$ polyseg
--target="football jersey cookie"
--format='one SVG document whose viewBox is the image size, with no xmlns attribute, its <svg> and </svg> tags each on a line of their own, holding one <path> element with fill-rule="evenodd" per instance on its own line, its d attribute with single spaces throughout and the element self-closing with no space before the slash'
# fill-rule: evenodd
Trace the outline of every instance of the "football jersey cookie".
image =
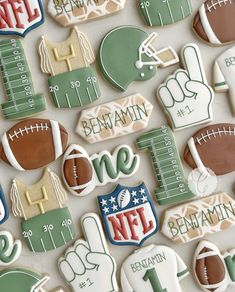
<svg viewBox="0 0 235 292">
<path fill-rule="evenodd" d="M 175 23 L 184 19 L 189 16 L 192 12 L 192 9 L 190 0 L 168 1 L 170 0 L 139 0 L 139 4 L 141 12 L 148 26 L 163 26 Z"/>
<path fill-rule="evenodd" d="M 15 35 L 24 36 L 33 29 L 41 25 L 44 21 L 44 14 L 41 0 L 19 0 L 15 1 L 7 0 L 1 0 L 0 3 L 0 35 Z"/>
<path fill-rule="evenodd" d="M 192 169 L 197 168 L 204 169 L 208 168 L 212 170 L 216 175 L 222 175 L 231 172 L 235 170 L 235 160 L 233 160 L 234 155 L 233 154 L 235 142 L 235 124 L 222 123 L 208 126 L 199 130 L 189 139 L 186 147 L 184 151 L 184 159 Z"/>
<path fill-rule="evenodd" d="M 70 36 L 65 41 L 58 43 L 52 42 L 48 40 L 43 36 L 39 45 L 39 53 L 41 61 L 41 68 L 42 72 L 51 75 L 48 80 L 49 90 L 52 96 L 55 106 L 59 108 L 65 108 L 80 107 L 92 103 L 100 97 L 100 91 L 98 81 L 95 70 L 90 66 L 95 60 L 95 55 L 88 39 L 83 33 L 79 31 L 77 27 L 72 27 Z"/>
<path fill-rule="evenodd" d="M 63 26 L 68 26 L 102 18 L 113 14 L 118 12 L 124 8 L 126 0 L 101 0 L 77 1 L 49 0 L 48 7 L 48 12 L 57 22 Z"/>
<path fill-rule="evenodd" d="M 1 70 L 3 83 L 8 100 L 1 104 L 3 115 L 5 119 L 19 119 L 31 116 L 39 113 L 45 110 L 46 108 L 45 100 L 42 94 L 35 94 L 31 75 L 26 59 L 23 47 L 20 40 L 16 39 L 6 39 L 0 41 L 0 52 Z"/>
<path fill-rule="evenodd" d="M 114 29 L 107 34 L 102 41 L 99 50 L 99 62 L 100 68 L 105 78 L 115 87 L 121 90 L 125 91 L 130 84 L 134 81 L 142 81 L 150 79 L 155 75 L 157 66 L 162 67 L 166 67 L 179 62 L 178 57 L 174 50 L 170 47 L 157 51 L 153 46 L 153 41 L 157 38 L 157 34 L 154 32 L 150 34 L 137 27 L 131 26 L 122 26 Z"/>
<path fill-rule="evenodd" d="M 52 120 L 42 119 L 29 119 L 18 123 L 2 135 L 0 149 L 0 158 L 5 162 L 20 171 L 36 169 L 47 165 L 55 160 L 63 154 L 67 146 L 68 134 L 64 127 L 57 122 Z"/>
<path fill-rule="evenodd" d="M 69 209 L 64 205 L 67 199 L 67 196 L 65 191 L 61 184 L 59 177 L 54 173 L 48 169 L 46 169 L 41 179 L 35 185 L 27 185 L 17 179 L 14 178 L 11 189 L 10 196 L 12 203 L 12 211 L 14 216 L 22 218 L 21 228 L 22 226 L 22 234 L 30 250 L 34 252 L 44 252 L 55 249 L 66 244 L 68 242 L 74 239 L 75 233 L 73 224 Z"/>
<path fill-rule="evenodd" d="M 196 44 L 187 44 L 182 48 L 181 55 L 181 59 L 184 69 L 179 69 L 169 76 L 165 83 L 160 85 L 157 91 L 157 96 L 159 99 L 163 108 L 170 120 L 173 130 L 179 130 L 200 124 L 207 123 L 212 120 L 212 103 L 214 96 L 214 91 L 208 84 L 199 48 Z"/>
<path fill-rule="evenodd" d="M 153 244 L 148 246 L 141 248 L 137 250 L 131 255 L 126 259 L 122 265 L 121 272 L 121 284 L 123 292 L 129 292 L 136 291 L 134 292 L 152 291 L 156 292 L 160 291 L 175 292 L 182 292 L 179 282 L 186 277 L 189 273 L 187 267 L 183 261 L 177 253 L 172 249 L 166 246 L 162 245 L 155 245 Z"/>
<path fill-rule="evenodd" d="M 206 0 L 199 9 L 199 10 L 195 17 L 193 25 L 193 29 L 200 38 L 209 44 L 217 46 L 231 43 L 235 42 L 235 29 L 234 31 L 235 23 L 235 0 Z"/>
</svg>

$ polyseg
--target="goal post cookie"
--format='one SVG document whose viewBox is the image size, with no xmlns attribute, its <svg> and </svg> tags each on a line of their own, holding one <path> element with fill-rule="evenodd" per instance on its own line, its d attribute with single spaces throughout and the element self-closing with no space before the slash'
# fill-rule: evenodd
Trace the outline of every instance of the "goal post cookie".
<svg viewBox="0 0 235 292">
<path fill-rule="evenodd" d="M 0 48 L 1 74 L 4 88 L 8 100 L 1 104 L 3 115 L 5 119 L 19 119 L 31 116 L 40 113 L 46 109 L 46 105 L 44 97 L 42 94 L 35 94 L 31 74 L 28 66 L 23 47 L 19 39 L 6 39 L 0 41 Z"/>
<path fill-rule="evenodd" d="M 39 53 L 41 61 L 41 68 L 42 72 L 50 75 L 48 82 L 49 90 L 52 96 L 54 103 L 57 108 L 66 108 L 81 107 L 91 103 L 98 99 L 101 95 L 97 77 L 95 70 L 90 66 L 95 60 L 95 55 L 88 39 L 76 26 L 71 29 L 71 34 L 65 41 L 58 43 L 52 42 L 48 40 L 43 36 L 42 37 L 39 46 Z"/>
<path fill-rule="evenodd" d="M 96 291 L 110 291 L 115 292 L 119 291 L 116 278 L 116 264 L 114 259 L 109 252 L 105 236 L 99 216 L 95 213 L 88 213 L 82 216 L 81 221 L 82 231 L 85 239 L 78 239 L 73 246 L 67 249 L 64 256 L 59 259 L 58 263 L 59 269 L 68 284 L 70 285 L 73 292 L 80 292 L 81 290 L 85 292 Z"/>
<path fill-rule="evenodd" d="M 14 216 L 22 218 L 21 228 L 22 226 L 22 234 L 30 250 L 34 252 L 44 252 L 55 249 L 66 244 L 68 242 L 74 239 L 75 233 L 71 216 L 68 208 L 64 205 L 67 199 L 67 196 L 58 176 L 48 169 L 45 169 L 44 175 L 42 177 L 35 185 L 27 185 L 17 179 L 14 178 L 11 189 L 10 196 L 12 203 L 12 211 Z"/>
</svg>

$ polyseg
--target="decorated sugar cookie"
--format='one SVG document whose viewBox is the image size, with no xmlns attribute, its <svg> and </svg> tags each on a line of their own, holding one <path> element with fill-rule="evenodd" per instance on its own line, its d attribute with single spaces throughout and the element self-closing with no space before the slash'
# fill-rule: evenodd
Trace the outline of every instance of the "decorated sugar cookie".
<svg viewBox="0 0 235 292">
<path fill-rule="evenodd" d="M 20 40 L 14 39 L 6 39 L 0 41 L 0 54 L 1 68 L 3 83 L 8 100 L 1 104 L 3 115 L 5 119 L 19 119 L 31 116 L 40 112 L 44 111 L 46 108 L 45 100 L 42 94 L 35 94 L 31 75 L 26 59 L 22 45 Z"/>
<path fill-rule="evenodd" d="M 50 279 L 49 275 L 44 274 L 40 274 L 31 270 L 23 268 L 11 268 L 3 270 L 0 273 L 0 282 L 1 292 L 7 292 L 11 291 L 11 292 L 15 291 L 20 292 L 65 292 L 62 288 L 58 288 L 48 291 L 45 286 L 46 284 Z"/>
<path fill-rule="evenodd" d="M 95 70 L 90 66 L 95 60 L 95 55 L 88 39 L 83 33 L 79 31 L 77 27 L 73 27 L 70 35 L 65 41 L 58 43 L 52 42 L 48 40 L 43 36 L 39 46 L 39 52 L 41 60 L 41 66 L 42 72 L 51 75 L 48 80 L 49 90 L 52 96 L 54 103 L 57 108 L 67 108 L 80 107 L 92 103 L 100 97 L 100 91 L 98 81 Z"/>
<path fill-rule="evenodd" d="M 77 292 L 83 291 L 86 292 L 98 291 L 107 292 L 115 292 L 119 291 L 116 279 L 116 266 L 114 258 L 110 254 L 107 245 L 101 222 L 97 214 L 93 213 L 88 213 L 81 217 L 81 223 L 84 239 L 78 239 L 73 246 L 66 250 L 65 255 L 59 259 L 58 263 L 61 274 L 63 275 L 66 281 L 71 287 L 72 291 Z"/>
<path fill-rule="evenodd" d="M 41 0 L 19 0 L 15 1 L 9 0 L 1 0 L 0 3 L 0 35 L 18 35 L 23 37 L 29 32 L 35 28 L 41 25 L 44 21 L 44 16 L 42 4 Z"/>
<path fill-rule="evenodd" d="M 155 175 L 159 184 L 155 191 L 155 193 L 159 205 L 163 205 L 176 203 L 180 201 L 188 200 L 194 197 L 194 195 L 190 190 L 186 181 L 180 157 L 174 139 L 173 134 L 171 130 L 167 125 L 163 125 L 161 128 L 157 128 L 149 131 L 140 136 L 137 140 L 137 148 L 140 150 L 146 150 L 150 152 L 154 169 Z"/>
<path fill-rule="evenodd" d="M 9 212 L 7 204 L 3 190 L 1 184 L 0 187 L 0 225 L 4 223 L 7 220 L 9 216 Z"/>
<path fill-rule="evenodd" d="M 153 107 L 151 103 L 146 100 L 141 94 L 135 94 L 133 95 L 116 100 L 97 106 L 83 110 L 80 114 L 78 124 L 76 128 L 76 132 L 87 141 L 90 143 L 93 143 L 110 139 L 122 136 L 136 132 L 141 130 L 147 127 L 152 111 Z"/>
<path fill-rule="evenodd" d="M 199 9 L 199 10 L 194 19 L 193 28 L 195 32 L 201 39 L 209 44 L 217 46 L 220 45 L 224 45 L 235 42 L 235 29 L 234 31 L 235 23 L 235 0 L 206 0 Z"/>
<path fill-rule="evenodd" d="M 192 12 L 192 9 L 190 0 L 168 1 L 170 0 L 139 0 L 140 10 L 148 26 L 163 26 L 175 23 L 184 19 L 189 16 Z"/>
<path fill-rule="evenodd" d="M 210 242 L 203 239 L 198 245 L 195 251 L 193 264 L 194 272 L 197 281 L 200 287 L 204 291 L 209 292 L 218 291 L 222 292 L 226 290 L 228 286 L 235 286 L 235 249 L 231 250 L 222 254 L 219 250 L 217 246 Z"/>
<path fill-rule="evenodd" d="M 194 134 L 189 139 L 184 151 L 184 159 L 190 167 L 195 168 L 199 168 L 203 169 L 208 168 L 212 170 L 216 175 L 222 175 L 231 172 L 235 170 L 235 160 L 233 160 L 234 155 L 233 154 L 235 142 L 235 124 L 222 123 L 218 124 L 211 125 L 201 129 Z"/>
<path fill-rule="evenodd" d="M 63 154 L 67 146 L 68 134 L 65 128 L 57 122 L 53 120 L 43 119 L 27 119 L 16 124 L 4 134 L 1 139 L 0 150 L 0 158 L 5 162 L 20 171 L 35 169 L 45 166 L 57 159 Z"/>
<path fill-rule="evenodd" d="M 212 120 L 212 103 L 214 95 L 212 88 L 208 85 L 203 64 L 198 46 L 195 44 L 187 44 L 182 48 L 181 57 L 184 69 L 177 70 L 174 74 L 169 76 L 165 83 L 158 88 L 157 95 L 164 109 L 170 120 L 173 129 L 178 130 L 204 123 L 207 123 Z"/>
<path fill-rule="evenodd" d="M 214 70 L 213 74 L 214 80 L 214 88 L 216 92 L 228 92 L 231 110 L 233 115 L 235 115 L 235 46 L 226 51 L 216 59 L 214 66 Z"/>
<path fill-rule="evenodd" d="M 135 187 L 128 187 L 118 184 L 112 192 L 98 197 L 98 201 L 106 232 L 110 241 L 116 245 L 141 245 L 146 239 L 154 234 L 158 231 L 158 220 L 154 205 L 150 194 L 144 183 L 142 183 Z"/>
<path fill-rule="evenodd" d="M 55 249 L 65 244 L 74 239 L 75 233 L 71 216 L 68 208 L 64 205 L 67 198 L 66 193 L 61 184 L 59 177 L 54 173 L 48 169 L 46 169 L 41 179 L 35 185 L 27 185 L 17 179 L 14 178 L 11 189 L 10 196 L 12 203 L 12 211 L 14 216 L 22 218 L 21 228 L 22 226 L 22 234 L 30 250 L 34 252 L 44 252 Z"/>
<path fill-rule="evenodd" d="M 97 186 L 102 186 L 108 183 L 115 182 L 119 179 L 129 177 L 135 174 L 139 167 L 139 163 L 140 159 L 138 155 L 133 153 L 132 149 L 127 145 L 121 145 L 116 148 L 112 154 L 105 150 L 98 154 L 89 155 L 83 147 L 79 145 L 71 144 L 64 154 L 62 170 L 64 181 L 69 190 L 76 196 L 84 196 L 90 193 Z"/>
<path fill-rule="evenodd" d="M 48 12 L 57 22 L 63 26 L 68 26 L 88 21 L 95 20 L 111 15 L 118 12 L 124 8 L 126 0 L 99 0 L 73 1 L 53 0 L 49 0 L 48 7 Z"/>
<path fill-rule="evenodd" d="M 162 245 L 155 245 L 153 244 L 148 246 L 141 248 L 137 250 L 131 255 L 126 259 L 122 265 L 121 272 L 121 280 L 122 292 L 141 292 L 145 291 L 164 292 L 182 292 L 179 282 L 186 277 L 189 273 L 187 267 L 183 261 L 177 253 L 172 249 L 166 246 Z"/>
<path fill-rule="evenodd" d="M 202 238 L 206 235 L 211 234 L 225 230 L 235 225 L 235 201 L 229 196 L 225 193 L 217 193 L 219 194 L 212 195 L 208 197 L 193 201 L 174 207 L 165 211 L 163 223 L 161 228 L 161 232 L 177 244 L 186 243 L 196 239 Z"/>
<path fill-rule="evenodd" d="M 142 81 L 151 79 L 156 74 L 156 67 L 166 67 L 179 62 L 178 57 L 175 51 L 170 47 L 165 48 L 158 51 L 153 47 L 153 41 L 157 38 L 157 34 L 154 32 L 150 34 L 137 27 L 131 26 L 120 26 L 109 32 L 104 38 L 101 43 L 99 51 L 99 60 L 100 68 L 105 78 L 115 87 L 121 90 L 125 91 L 130 84 L 134 81 Z"/>
<path fill-rule="evenodd" d="M 10 265 L 18 259 L 21 254 L 22 250 L 22 244 L 20 240 L 15 240 L 10 232 L 6 231 L 0 231 L 0 266 L 6 266 Z"/>
</svg>

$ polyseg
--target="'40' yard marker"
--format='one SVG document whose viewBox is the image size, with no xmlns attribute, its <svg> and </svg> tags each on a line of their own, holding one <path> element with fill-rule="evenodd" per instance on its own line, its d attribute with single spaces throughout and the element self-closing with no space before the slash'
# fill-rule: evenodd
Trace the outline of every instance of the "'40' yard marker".
<svg viewBox="0 0 235 292">
<path fill-rule="evenodd" d="M 190 191 L 184 176 L 184 172 L 182 167 L 181 162 L 174 139 L 172 131 L 169 127 L 164 125 L 160 128 L 155 129 L 148 132 L 144 134 L 137 139 L 137 146 L 139 150 L 147 150 L 150 152 L 156 176 L 160 186 L 156 188 L 155 193 L 159 204 L 161 205 L 172 204 L 181 201 L 190 199 L 194 197 L 193 193 Z"/>
</svg>

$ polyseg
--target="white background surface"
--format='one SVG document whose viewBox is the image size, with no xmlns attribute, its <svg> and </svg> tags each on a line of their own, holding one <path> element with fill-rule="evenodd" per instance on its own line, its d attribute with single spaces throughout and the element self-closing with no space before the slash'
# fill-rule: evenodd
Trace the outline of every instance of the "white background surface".
<svg viewBox="0 0 235 292">
<path fill-rule="evenodd" d="M 100 42 L 108 31 L 120 25 L 135 25 L 144 28 L 149 32 L 156 31 L 159 35 L 159 39 L 156 45 L 158 49 L 170 45 L 178 52 L 183 45 L 190 42 L 196 42 L 200 47 L 209 83 L 211 83 L 213 60 L 230 46 L 214 48 L 201 42 L 194 34 L 191 29 L 193 17 L 202 2 L 198 0 L 193 0 L 193 15 L 182 21 L 173 25 L 162 28 L 150 28 L 146 26 L 138 10 L 137 1 L 133 0 L 128 0 L 125 9 L 119 14 L 97 21 L 78 25 L 79 29 L 87 35 L 96 53 Z M 112 151 L 117 145 L 126 143 L 135 148 L 135 139 L 141 134 L 135 134 L 97 144 L 89 145 L 74 132 L 80 109 L 66 110 L 59 110 L 54 107 L 49 96 L 47 85 L 47 76 L 40 71 L 37 49 L 40 36 L 44 34 L 52 41 L 63 41 L 69 34 L 69 29 L 61 27 L 46 13 L 46 21 L 44 25 L 29 33 L 23 41 L 23 44 L 32 74 L 36 93 L 44 92 L 49 109 L 39 117 L 51 118 L 59 121 L 69 132 L 69 143 L 77 143 L 85 147 L 89 154 L 106 149 Z M 155 97 L 155 90 L 163 80 L 179 66 L 175 66 L 164 69 L 160 69 L 152 80 L 143 82 L 136 82 L 131 85 L 126 92 L 120 92 L 112 88 L 101 75 L 98 67 L 96 65 L 102 94 L 101 98 L 93 105 L 102 103 L 139 92 L 149 100 L 154 106 L 149 128 L 158 127 L 167 121 Z M 14 266 L 31 267 L 38 271 L 49 273 L 52 278 L 48 285 L 48 289 L 61 285 L 65 287 L 65 283 L 59 274 L 57 267 L 57 259 L 65 250 L 66 246 L 44 254 L 33 255 L 24 244 L 23 254 Z M 98 212 L 98 206 L 96 200 L 97 195 L 109 193 L 115 185 L 110 184 L 104 187 L 98 187 L 88 196 L 84 198 L 78 198 L 68 193 L 68 203 L 76 228 L 77 238 L 82 237 L 79 219 L 81 215 L 87 212 Z M 42 170 L 20 173 L 0 162 L 0 179 L 9 205 L 9 191 L 12 178 L 17 177 L 29 184 L 36 182 L 42 174 Z M 120 180 L 120 184 L 135 186 L 143 179 L 152 194 L 156 185 L 156 181 L 152 169 L 151 161 L 147 153 L 141 153 L 141 167 L 134 177 L 124 180 Z M 198 241 L 194 241 L 185 245 L 177 246 L 159 232 L 144 243 L 145 246 L 151 243 L 160 244 L 165 244 L 173 248 L 183 259 L 192 272 L 192 257 Z M 213 105 L 214 122 L 234 122 L 228 103 L 227 95 L 216 94 Z M 214 242 L 222 250 L 230 249 L 235 247 L 235 228 L 205 238 Z M 133 252 L 136 247 L 120 247 L 109 244 L 110 250 L 117 262 L 118 272 L 118 282 L 121 264 L 129 254 Z M 233 186 L 235 180 L 233 173 L 219 178 L 218 191 L 224 191 L 234 197 Z M 177 132 L 175 136 L 179 151 L 181 156 L 187 139 L 201 126 Z M 11 212 L 9 220 L 0 228 L 12 231 L 16 237 L 21 238 L 20 219 L 14 218 Z M 181 284 L 183 292 L 193 292 L 200 291 L 192 276 L 188 276 Z M 1 118 L 0 134 L 11 127 L 15 122 L 5 121 Z M 49 167 L 60 175 L 61 171 L 61 158 Z M 161 222 L 162 211 L 168 207 L 160 207 L 155 205 Z M 190 171 L 186 164 L 183 164 L 186 174 Z M 44 8 L 46 8 L 47 0 L 43 0 Z M 231 287 L 227 291 L 233 292 L 235 288 Z M 5 93 L 1 92 L 2 101 Z"/>
</svg>

